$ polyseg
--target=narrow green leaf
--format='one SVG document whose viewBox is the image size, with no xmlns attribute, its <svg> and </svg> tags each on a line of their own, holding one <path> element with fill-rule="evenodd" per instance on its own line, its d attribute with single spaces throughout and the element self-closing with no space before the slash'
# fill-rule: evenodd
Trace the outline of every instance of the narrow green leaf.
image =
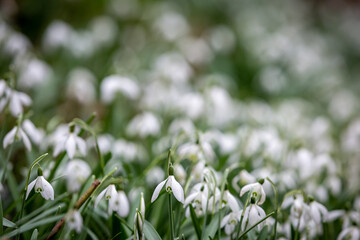
<svg viewBox="0 0 360 240">
<path fill-rule="evenodd" d="M 161 240 L 161 238 L 150 222 L 149 223 L 146 219 L 144 222 L 143 229 L 146 239 L 151 240 Z"/>
<path fill-rule="evenodd" d="M 17 235 L 35 228 L 39 226 L 45 225 L 53 222 L 58 221 L 64 217 L 65 215 L 66 214 L 62 214 L 60 215 L 49 217 L 33 223 L 25 224 L 24 225 L 19 227 L 19 228 L 4 235 L 4 238 L 11 238 Z"/>
<path fill-rule="evenodd" d="M 214 238 L 216 233 L 218 229 L 219 221 L 220 223 L 220 217 L 219 219 L 220 212 L 217 212 L 213 217 L 209 224 L 206 228 L 204 234 L 204 238 L 202 239 L 212 239 Z"/>
<path fill-rule="evenodd" d="M 3 217 L 2 218 L 3 226 L 12 228 L 16 228 L 17 227 L 16 224 L 9 220 Z"/>
<path fill-rule="evenodd" d="M 199 223 L 199 221 L 194 210 L 193 206 L 191 204 L 189 205 L 191 218 L 192 219 L 193 225 L 195 229 L 196 234 L 198 239 L 201 239 L 202 234 L 201 229 Z"/>
<path fill-rule="evenodd" d="M 36 228 L 33 232 L 30 240 L 37 240 L 38 238 L 38 231 Z"/>
<path fill-rule="evenodd" d="M 90 237 L 90 238 L 94 240 L 98 240 L 99 239 L 95 234 L 95 233 L 91 231 L 88 227 L 85 227 L 85 229 L 87 233 Z"/>
</svg>

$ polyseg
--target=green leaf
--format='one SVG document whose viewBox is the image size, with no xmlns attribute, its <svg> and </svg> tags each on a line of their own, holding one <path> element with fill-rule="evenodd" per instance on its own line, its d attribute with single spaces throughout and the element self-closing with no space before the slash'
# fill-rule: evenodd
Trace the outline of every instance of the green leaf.
<svg viewBox="0 0 360 240">
<path fill-rule="evenodd" d="M 19 228 L 4 235 L 4 238 L 11 238 L 17 235 L 35 228 L 39 226 L 46 225 L 53 222 L 58 221 L 64 217 L 65 215 L 66 214 L 62 214 L 60 215 L 54 216 L 43 219 L 39 221 L 27 224 L 23 224 L 25 225 L 19 227 Z"/>
<path fill-rule="evenodd" d="M 197 236 L 198 239 L 201 239 L 202 234 L 201 229 L 199 223 L 199 221 L 194 210 L 193 206 L 191 204 L 189 205 L 191 218 L 192 219 L 193 225 L 195 229 Z"/>
<path fill-rule="evenodd" d="M 0 235 L 2 235 L 3 231 L 3 212 L 2 203 L 1 194 L 0 197 Z"/>
<path fill-rule="evenodd" d="M 258 237 L 257 240 L 266 240 L 268 236 L 268 226 L 266 225 L 262 228 L 261 232 L 260 232 Z"/>
<path fill-rule="evenodd" d="M 33 232 L 30 240 L 37 240 L 38 238 L 38 231 L 36 228 Z"/>
<path fill-rule="evenodd" d="M 3 217 L 3 219 L 2 217 L 3 226 L 12 228 L 16 228 L 17 227 L 16 224 L 9 220 Z"/>
<path fill-rule="evenodd" d="M 95 234 L 95 233 L 91 231 L 88 227 L 85 227 L 85 229 L 87 233 L 90 237 L 90 238 L 94 240 L 98 240 L 98 238 Z"/>
<path fill-rule="evenodd" d="M 146 239 L 151 240 L 161 240 L 161 238 L 157 232 L 154 228 L 151 223 L 146 220 L 145 219 L 143 227 L 143 231 L 145 235 Z"/>
<path fill-rule="evenodd" d="M 204 238 L 202 239 L 213 239 L 218 229 L 219 221 L 220 221 L 219 216 L 220 212 L 217 212 L 213 217 L 209 224 L 206 228 L 204 234 Z"/>
</svg>

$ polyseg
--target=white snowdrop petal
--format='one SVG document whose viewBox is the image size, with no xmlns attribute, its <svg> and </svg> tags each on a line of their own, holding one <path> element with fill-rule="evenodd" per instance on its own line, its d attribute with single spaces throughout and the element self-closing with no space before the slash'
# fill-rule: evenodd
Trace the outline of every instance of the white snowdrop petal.
<svg viewBox="0 0 360 240">
<path fill-rule="evenodd" d="M 20 103 L 26 106 L 30 106 L 32 102 L 31 98 L 26 94 L 21 92 L 17 92 L 17 95 L 19 99 Z"/>
<path fill-rule="evenodd" d="M 163 181 L 158 184 L 154 191 L 151 199 L 151 203 L 155 201 L 157 198 L 160 192 L 167 180 L 167 179 Z"/>
<path fill-rule="evenodd" d="M 118 194 L 119 202 L 120 200 L 120 205 L 118 211 L 118 213 L 120 217 L 124 217 L 128 216 L 130 208 L 128 199 L 123 191 L 120 191 Z"/>
<path fill-rule="evenodd" d="M 94 207 L 98 207 L 97 206 L 100 201 L 104 196 L 107 190 L 108 189 L 104 189 L 97 197 L 95 201 Z"/>
<path fill-rule="evenodd" d="M 15 127 L 9 132 L 8 132 L 4 138 L 3 143 L 3 148 L 5 149 L 9 144 L 13 143 L 15 139 L 15 135 L 17 130 L 17 127 Z"/>
<path fill-rule="evenodd" d="M 23 110 L 20 100 L 17 95 L 17 93 L 13 91 L 12 93 L 12 97 L 11 97 L 9 106 L 11 114 L 15 117 L 17 117 L 21 112 L 22 114 Z"/>
<path fill-rule="evenodd" d="M 184 192 L 182 186 L 178 183 L 174 177 L 175 176 L 169 176 L 169 178 L 172 178 L 171 185 L 172 190 L 174 195 L 177 200 L 183 204 L 184 204 Z"/>
<path fill-rule="evenodd" d="M 198 193 L 196 192 L 193 193 L 186 197 L 184 204 L 184 206 L 185 208 L 188 204 L 194 200 Z"/>
<path fill-rule="evenodd" d="M 231 213 L 227 215 L 222 219 L 220 226 L 221 224 L 221 228 L 223 228 L 227 223 L 230 217 L 230 215 Z"/>
<path fill-rule="evenodd" d="M 76 137 L 76 143 L 79 149 L 80 153 L 84 156 L 86 156 L 86 145 L 85 141 L 81 138 L 80 137 Z"/>
<path fill-rule="evenodd" d="M 71 160 L 74 157 L 76 148 L 76 143 L 75 138 L 72 133 L 68 138 L 66 142 L 66 145 L 65 145 L 67 153 Z"/>
<path fill-rule="evenodd" d="M 41 178 L 43 186 L 43 192 L 42 190 L 41 194 L 46 200 L 54 200 L 54 190 L 51 184 L 46 180 L 45 179 L 45 178 L 41 176 L 40 178 Z"/>
<path fill-rule="evenodd" d="M 238 212 L 240 210 L 238 204 L 238 203 L 234 196 L 232 196 L 227 190 L 226 195 L 227 199 L 229 207 L 230 207 L 233 212 Z"/>
<path fill-rule="evenodd" d="M 20 127 L 19 132 L 21 137 L 23 142 L 24 142 L 24 144 L 28 151 L 31 151 L 32 147 L 31 148 L 31 143 L 28 137 L 22 129 Z"/>
<path fill-rule="evenodd" d="M 37 179 L 34 180 L 28 185 L 26 194 L 26 198 L 24 199 L 27 199 L 29 195 L 29 194 L 34 187 Z"/>
<path fill-rule="evenodd" d="M 240 197 L 244 195 L 246 192 L 250 191 L 250 190 L 253 186 L 253 184 L 249 184 L 247 185 L 246 185 L 242 188 L 240 193 Z"/>
</svg>

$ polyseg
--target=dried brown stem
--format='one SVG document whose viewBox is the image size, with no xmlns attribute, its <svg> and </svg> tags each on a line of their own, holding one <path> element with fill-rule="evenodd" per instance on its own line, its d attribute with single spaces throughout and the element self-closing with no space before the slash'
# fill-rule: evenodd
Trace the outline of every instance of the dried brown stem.
<svg viewBox="0 0 360 240">
<path fill-rule="evenodd" d="M 99 180 L 95 180 L 91 185 L 85 192 L 77 201 L 75 204 L 74 209 L 79 209 L 91 195 L 100 184 L 100 182 Z M 47 240 L 53 239 L 55 236 L 61 229 L 65 222 L 65 217 L 64 217 L 54 226 L 47 238 Z"/>
</svg>

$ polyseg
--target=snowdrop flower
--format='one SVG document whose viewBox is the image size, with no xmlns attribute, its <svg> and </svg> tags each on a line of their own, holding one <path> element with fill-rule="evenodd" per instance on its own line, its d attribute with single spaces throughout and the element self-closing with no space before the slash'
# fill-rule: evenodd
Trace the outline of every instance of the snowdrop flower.
<svg viewBox="0 0 360 240">
<path fill-rule="evenodd" d="M 106 104 L 110 104 L 115 98 L 117 93 L 119 92 L 123 94 L 127 97 L 131 99 L 135 99 L 139 96 L 140 92 L 140 89 L 136 81 L 130 78 L 117 75 L 112 75 L 103 79 L 103 80 L 100 87 L 101 97 L 102 101 Z"/>
<path fill-rule="evenodd" d="M 119 191 L 110 198 L 109 203 L 109 207 L 108 212 L 109 210 L 109 216 L 111 213 L 111 211 L 115 211 L 121 217 L 127 217 L 129 213 L 130 209 L 130 207 L 128 199 L 124 192 L 125 191 Z"/>
<path fill-rule="evenodd" d="M 55 142 L 54 152 L 54 156 L 56 156 L 61 152 L 65 150 L 66 150 L 68 155 L 71 159 L 74 157 L 76 149 L 78 148 L 82 155 L 86 155 L 86 142 L 74 132 L 76 126 L 72 125 L 70 127 L 70 131 L 67 133 L 62 135 L 57 139 L 55 139 L 56 143 Z"/>
<path fill-rule="evenodd" d="M 312 197 L 309 197 L 310 201 L 309 208 L 309 214 L 312 220 L 317 224 L 321 224 L 321 222 L 326 220 L 327 218 L 328 212 L 324 205 L 321 204 L 315 201 L 314 200 Z"/>
<path fill-rule="evenodd" d="M 247 191 L 248 192 L 259 199 L 257 203 L 259 205 L 263 204 L 266 198 L 266 196 L 265 192 L 263 188 L 264 179 L 260 179 L 257 183 L 248 184 L 244 186 L 241 190 L 240 195 L 240 197 L 244 195 Z"/>
<path fill-rule="evenodd" d="M 15 126 L 11 131 L 7 133 L 5 137 L 4 136 L 3 145 L 4 149 L 9 145 L 13 143 L 16 140 L 22 140 L 25 146 L 28 151 L 31 151 L 32 147 L 31 148 L 31 143 L 28 137 L 23 130 L 21 126 Z"/>
<path fill-rule="evenodd" d="M 150 186 L 154 186 L 163 179 L 164 179 L 165 175 L 165 173 L 163 169 L 157 166 L 151 168 L 146 176 L 146 181 Z"/>
<path fill-rule="evenodd" d="M 360 213 L 354 210 L 350 210 L 350 205 L 349 207 L 347 203 L 346 205 L 346 210 L 338 210 L 330 211 L 327 216 L 327 221 L 333 221 L 338 218 L 341 217 L 342 223 L 343 221 L 342 227 L 343 229 L 348 228 L 351 226 L 351 222 L 353 222 L 357 224 L 360 224 Z"/>
<path fill-rule="evenodd" d="M 360 239 L 360 229 L 358 227 L 354 226 L 347 228 L 341 231 L 341 232 L 337 238 L 337 240 L 347 239 L 352 240 L 356 240 Z"/>
<path fill-rule="evenodd" d="M 32 102 L 31 98 L 26 94 L 22 92 L 19 92 L 9 88 L 8 87 L 5 91 L 5 97 L 4 95 L 2 100 L 1 98 L 0 108 L 0 112 L 4 109 L 7 103 L 9 103 L 9 108 L 10 112 L 14 117 L 18 117 L 20 115 L 19 114 L 23 113 L 23 107 L 26 106 L 30 106 Z"/>
<path fill-rule="evenodd" d="M 65 215 L 66 222 L 70 230 L 76 229 L 74 230 L 78 233 L 80 233 L 83 225 L 83 220 L 81 215 L 78 210 L 71 210 Z"/>
<path fill-rule="evenodd" d="M 114 184 L 111 184 L 101 192 L 97 197 L 95 201 L 95 207 L 97 206 L 101 199 L 105 196 L 106 200 L 109 200 L 116 197 L 117 192 Z"/>
<path fill-rule="evenodd" d="M 244 216 L 242 224 L 242 231 L 246 231 L 245 230 L 250 228 L 251 227 L 255 224 L 262 219 L 266 217 L 266 214 L 264 210 L 256 204 L 256 200 L 255 197 L 252 197 L 251 200 L 251 204 L 245 209 Z M 263 226 L 264 224 L 264 222 L 263 222 L 256 226 L 259 231 Z"/>
<path fill-rule="evenodd" d="M 172 166 L 170 166 L 169 169 L 169 174 L 168 178 L 163 181 L 159 183 L 155 189 L 151 199 L 151 202 L 153 202 L 157 199 L 162 188 L 165 186 L 166 191 L 170 194 L 173 193 L 176 199 L 183 204 L 184 204 L 184 192 L 182 186 L 178 183 L 173 175 L 174 174 L 174 170 Z"/>
<path fill-rule="evenodd" d="M 72 70 L 69 74 L 68 79 L 67 88 L 66 90 L 67 96 L 78 101 L 79 103 L 84 104 L 91 104 L 95 99 L 96 95 L 96 91 L 94 85 L 96 83 L 96 79 L 95 77 L 88 69 L 84 68 L 77 68 Z"/>
<path fill-rule="evenodd" d="M 156 136 L 160 133 L 161 127 L 161 125 L 159 119 L 153 114 L 149 112 L 145 112 L 143 113 L 138 115 L 133 118 L 129 124 L 127 128 L 127 133 L 132 136 L 138 135 L 142 138 L 144 138 L 151 135 L 152 136 Z"/>
<path fill-rule="evenodd" d="M 90 175 L 91 173 L 91 169 L 88 164 L 84 161 L 79 159 L 72 159 L 67 165 L 65 169 L 65 173 L 69 173 L 66 175 L 67 183 L 67 189 L 71 192 L 75 192 L 79 191 L 82 185 Z"/>
<path fill-rule="evenodd" d="M 231 235 L 234 231 L 237 225 L 240 220 L 241 215 L 241 211 L 237 212 L 232 212 L 227 215 L 222 219 L 221 224 L 220 223 L 221 228 L 225 227 L 225 232 L 227 235 Z"/>
<path fill-rule="evenodd" d="M 240 210 L 238 203 L 235 197 L 226 189 L 223 193 L 223 197 L 221 205 L 221 208 L 225 206 L 228 206 L 232 211 L 233 212 L 239 212 Z M 219 190 L 215 195 L 215 202 L 216 202 L 220 201 L 221 193 Z M 211 203 L 213 200 L 213 196 L 212 196 L 209 201 Z"/>
<path fill-rule="evenodd" d="M 40 60 L 35 58 L 28 61 L 26 61 L 22 64 L 18 81 L 20 87 L 28 89 L 45 82 L 50 77 L 52 73 L 52 69 L 44 62 Z"/>
<path fill-rule="evenodd" d="M 199 216 L 206 212 L 206 206 L 209 202 L 210 204 L 209 196 L 210 196 L 207 184 L 204 182 L 200 182 L 202 183 L 195 184 L 190 193 L 186 198 L 184 203 L 184 207 L 188 206 L 190 204 L 192 205 L 194 209 L 197 216 Z M 190 210 L 191 209 L 187 208 L 186 213 L 186 217 L 190 217 Z"/>
<path fill-rule="evenodd" d="M 294 228 L 298 228 L 300 232 L 304 229 L 307 223 L 310 219 L 309 218 L 309 207 L 304 201 L 304 200 L 303 196 L 299 194 L 300 195 L 293 196 L 285 199 L 283 203 L 282 208 L 285 208 L 291 205 L 290 214 L 290 219 L 292 224 Z"/>
<path fill-rule="evenodd" d="M 35 191 L 36 193 L 40 193 L 44 199 L 49 200 L 54 200 L 54 190 L 51 184 L 47 181 L 45 179 L 43 176 L 43 173 L 41 168 L 39 166 L 38 171 L 38 177 L 28 185 L 26 195 L 26 199 L 27 199 L 31 190 L 35 187 Z"/>
<path fill-rule="evenodd" d="M 180 184 L 184 185 L 185 184 L 187 175 L 185 170 L 181 164 L 175 164 L 174 167 L 174 174 L 178 180 L 179 180 Z"/>
<path fill-rule="evenodd" d="M 41 129 L 36 128 L 36 127 L 29 119 L 25 119 L 22 123 L 22 127 L 25 132 L 27 133 L 30 138 L 35 144 L 40 145 L 43 140 L 45 136 L 45 132 Z"/>
</svg>

